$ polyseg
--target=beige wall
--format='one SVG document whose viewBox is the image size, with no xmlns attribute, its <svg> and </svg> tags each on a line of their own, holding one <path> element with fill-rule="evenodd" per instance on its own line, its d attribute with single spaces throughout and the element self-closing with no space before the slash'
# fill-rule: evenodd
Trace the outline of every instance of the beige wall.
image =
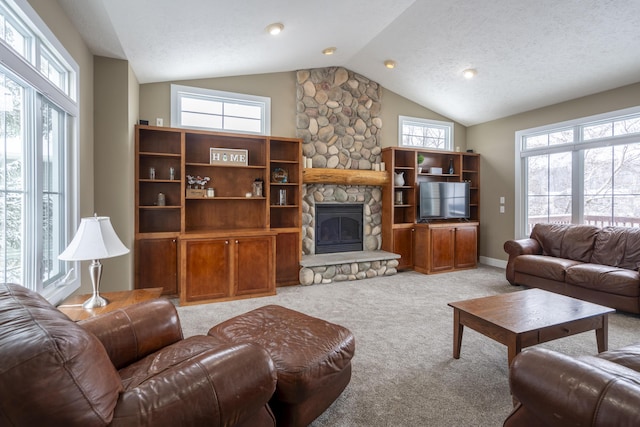
<svg viewBox="0 0 640 427">
<path fill-rule="evenodd" d="M 155 125 L 156 118 L 163 118 L 165 125 L 170 125 L 170 87 L 171 83 L 190 86 L 270 97 L 272 111 L 271 134 L 284 137 L 296 137 L 295 125 L 296 103 L 296 72 L 291 72 L 243 76 L 145 84 L 140 85 L 140 119 L 149 120 L 150 125 Z M 382 147 L 397 145 L 398 125 L 398 116 L 402 115 L 446 121 L 451 120 L 402 97 L 393 92 L 383 89 L 382 96 L 382 108 L 381 117 L 383 122 L 382 135 Z M 459 124 L 455 123 L 454 135 L 455 141 L 454 146 L 459 146 L 464 150 L 466 146 L 466 128 Z"/>
<path fill-rule="evenodd" d="M 79 173 L 80 213 L 82 217 L 92 215 L 94 210 L 94 177 L 93 102 L 93 56 L 65 14 L 55 1 L 47 0 L 29 0 L 30 4 L 61 43 L 79 65 L 79 133 L 78 137 L 79 143 Z M 81 274 L 82 288 L 86 292 L 90 292 L 91 286 L 87 267 L 88 263 L 83 263 Z"/>
<path fill-rule="evenodd" d="M 562 103 L 467 128 L 467 145 L 482 155 L 481 170 L 481 237 L 480 256 L 503 260 L 508 259 L 502 248 L 505 241 L 514 237 L 515 220 L 514 215 L 515 181 L 515 135 L 516 131 L 598 114 L 640 105 L 640 83 L 616 89 Z M 499 196 L 506 196 L 506 213 L 499 214 Z"/>
<path fill-rule="evenodd" d="M 94 153 L 95 175 L 95 210 L 98 215 L 110 217 L 113 226 L 123 243 L 131 250 L 129 254 L 116 258 L 101 260 L 104 266 L 101 289 L 105 291 L 112 291 L 132 289 L 133 285 L 134 214 L 134 125 L 137 119 L 139 105 L 138 100 L 138 83 L 127 61 L 95 56 L 94 61 L 94 126 L 95 142 Z"/>
</svg>

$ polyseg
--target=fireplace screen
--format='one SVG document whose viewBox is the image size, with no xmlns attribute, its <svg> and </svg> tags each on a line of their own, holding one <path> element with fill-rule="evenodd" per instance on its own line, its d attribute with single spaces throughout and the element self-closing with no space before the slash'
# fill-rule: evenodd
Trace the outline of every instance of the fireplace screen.
<svg viewBox="0 0 640 427">
<path fill-rule="evenodd" d="M 316 247 L 315 254 L 354 251 L 361 251 L 363 248 L 363 204 L 316 204 Z"/>
</svg>

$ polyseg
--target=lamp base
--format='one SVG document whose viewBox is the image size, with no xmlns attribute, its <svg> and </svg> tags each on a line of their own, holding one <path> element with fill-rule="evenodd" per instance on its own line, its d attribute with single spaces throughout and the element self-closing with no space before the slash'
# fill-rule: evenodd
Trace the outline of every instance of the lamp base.
<svg viewBox="0 0 640 427">
<path fill-rule="evenodd" d="M 87 300 L 82 305 L 84 309 L 90 309 L 102 307 L 106 306 L 108 304 L 108 300 L 107 300 L 99 295 L 94 295 Z"/>
<path fill-rule="evenodd" d="M 89 267 L 89 271 L 92 283 L 93 290 L 93 294 L 88 300 L 83 303 L 83 309 L 89 309 L 107 306 L 108 301 L 104 298 L 99 295 L 100 280 L 102 272 L 102 265 L 99 260 L 93 260 Z"/>
</svg>

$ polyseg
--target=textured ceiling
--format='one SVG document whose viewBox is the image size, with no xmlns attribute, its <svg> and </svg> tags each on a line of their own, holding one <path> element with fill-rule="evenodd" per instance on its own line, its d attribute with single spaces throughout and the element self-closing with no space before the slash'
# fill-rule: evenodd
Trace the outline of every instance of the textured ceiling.
<svg viewBox="0 0 640 427">
<path fill-rule="evenodd" d="M 343 66 L 380 83 L 383 87 L 464 125 L 473 125 L 640 81 L 640 0 L 324 0 L 319 2 L 282 0 L 58 0 L 94 54 L 128 60 L 140 83 L 278 72 L 329 66 Z M 268 36 L 264 27 L 273 22 L 282 22 L 286 29 L 276 37 Z M 479 74 L 472 80 L 465 80 L 460 73 L 467 68 L 476 68 Z M 338 47 L 334 56 L 323 56 L 320 51 L 329 46 Z M 394 59 L 398 65 L 393 71 L 382 66 L 385 59 Z"/>
</svg>

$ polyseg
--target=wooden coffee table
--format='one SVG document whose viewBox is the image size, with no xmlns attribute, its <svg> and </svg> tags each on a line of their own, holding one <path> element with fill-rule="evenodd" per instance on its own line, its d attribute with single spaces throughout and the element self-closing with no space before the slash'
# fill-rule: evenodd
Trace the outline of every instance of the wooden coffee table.
<svg viewBox="0 0 640 427">
<path fill-rule="evenodd" d="M 523 348 L 595 329 L 598 352 L 606 351 L 608 343 L 608 314 L 616 311 L 607 307 L 538 289 L 531 289 L 498 295 L 449 303 L 454 310 L 453 357 L 457 360 L 460 356 L 461 345 L 464 325 L 508 347 L 508 360 L 509 366 L 514 358 Z"/>
</svg>

